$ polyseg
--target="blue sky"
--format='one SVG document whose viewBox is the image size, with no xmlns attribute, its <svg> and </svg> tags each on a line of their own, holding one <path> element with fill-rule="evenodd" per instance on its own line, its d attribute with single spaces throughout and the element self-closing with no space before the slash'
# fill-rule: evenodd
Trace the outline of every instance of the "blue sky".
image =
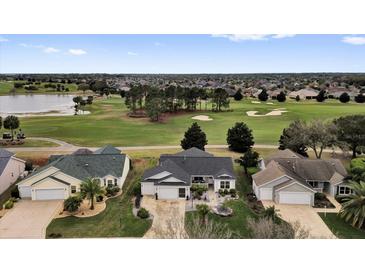
<svg viewBox="0 0 365 274">
<path fill-rule="evenodd" d="M 0 35 L 0 73 L 103 73 L 224 73 L 299 72 L 365 72 L 365 35 Z"/>
</svg>

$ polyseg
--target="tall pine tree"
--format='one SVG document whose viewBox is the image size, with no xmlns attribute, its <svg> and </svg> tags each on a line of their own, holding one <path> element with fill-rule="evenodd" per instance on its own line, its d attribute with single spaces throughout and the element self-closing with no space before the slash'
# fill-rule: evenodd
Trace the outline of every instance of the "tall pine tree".
<svg viewBox="0 0 365 274">
<path fill-rule="evenodd" d="M 195 147 L 202 150 L 205 150 L 205 146 L 208 142 L 207 143 L 206 135 L 201 129 L 199 125 L 195 122 L 194 122 L 190 128 L 185 132 L 183 141 L 182 139 L 181 142 L 181 147 L 185 150 L 190 148 Z"/>
</svg>

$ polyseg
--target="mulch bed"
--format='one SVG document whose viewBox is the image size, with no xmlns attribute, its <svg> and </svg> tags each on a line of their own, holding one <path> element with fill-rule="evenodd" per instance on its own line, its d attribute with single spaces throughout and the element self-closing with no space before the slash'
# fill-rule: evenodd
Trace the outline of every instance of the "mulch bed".
<svg viewBox="0 0 365 274">
<path fill-rule="evenodd" d="M 314 205 L 313 207 L 316 208 L 335 208 L 335 206 L 326 198 L 328 197 L 326 197 L 319 199 L 315 198 Z"/>
<path fill-rule="evenodd" d="M 247 199 L 248 205 L 254 212 L 258 214 L 264 211 L 265 209 L 261 201 L 258 201 L 256 195 L 253 193 L 249 193 L 246 195 Z"/>
</svg>

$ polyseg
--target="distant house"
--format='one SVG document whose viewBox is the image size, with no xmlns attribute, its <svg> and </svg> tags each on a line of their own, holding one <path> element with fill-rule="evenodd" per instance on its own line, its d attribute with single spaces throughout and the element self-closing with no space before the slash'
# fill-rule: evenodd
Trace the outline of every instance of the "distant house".
<svg viewBox="0 0 365 274">
<path fill-rule="evenodd" d="M 216 192 L 220 189 L 235 189 L 235 178 L 232 159 L 229 157 L 216 157 L 211 154 L 196 148 L 189 149 L 175 154 L 163 154 L 160 156 L 159 165 L 156 167 L 145 171 L 142 177 L 141 186 L 142 195 L 154 195 L 159 199 L 185 199 L 191 197 L 190 188 L 193 183 L 203 184 Z"/>
<path fill-rule="evenodd" d="M 336 159 L 323 160 L 319 159 L 309 159 L 295 153 L 288 149 L 280 151 L 268 158 L 260 161 L 260 171 L 252 176 L 253 180 L 253 190 L 259 200 L 271 200 L 281 204 L 303 204 L 314 205 L 314 194 L 317 192 L 322 192 L 331 196 L 340 195 L 346 195 L 351 192 L 344 181 L 347 176 L 347 172 L 340 160 Z"/>
<path fill-rule="evenodd" d="M 52 200 L 65 199 L 74 193 L 79 192 L 81 182 L 88 178 L 92 178 L 98 180 L 100 184 L 105 187 L 110 186 L 117 186 L 122 187 L 130 168 L 130 160 L 127 155 L 121 154 L 120 150 L 108 145 L 92 153 L 88 150 L 84 149 L 79 150 L 70 155 L 57 155 L 51 156 L 47 165 L 37 170 L 18 184 L 18 186 L 21 198 L 26 198 L 34 200 Z"/>
<path fill-rule="evenodd" d="M 0 194 L 1 194 L 6 190 L 13 184 L 15 183 L 20 176 L 24 174 L 25 166 L 25 161 L 15 157 L 14 154 L 4 149 L 0 148 Z"/>
<path fill-rule="evenodd" d="M 338 98 L 344 93 L 348 93 L 350 96 L 350 90 L 345 87 L 329 87 L 326 91 L 328 95 L 329 98 L 333 98 L 337 99 Z"/>
<path fill-rule="evenodd" d="M 301 100 L 308 99 L 314 99 L 317 97 L 318 93 L 318 91 L 311 88 L 305 88 L 297 91 L 293 91 L 288 94 L 289 98 L 293 99 L 297 99 L 296 98 L 298 95 Z"/>
</svg>

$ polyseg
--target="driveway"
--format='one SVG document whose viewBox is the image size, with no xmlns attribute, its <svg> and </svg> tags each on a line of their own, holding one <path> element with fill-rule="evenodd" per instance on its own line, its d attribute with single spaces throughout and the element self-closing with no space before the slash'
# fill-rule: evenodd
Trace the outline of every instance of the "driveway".
<svg viewBox="0 0 365 274">
<path fill-rule="evenodd" d="M 279 210 L 278 213 L 285 221 L 293 223 L 293 222 L 297 221 L 310 232 L 311 238 L 322 239 L 333 239 L 337 237 L 333 234 L 318 214 L 316 210 L 310 206 L 304 205 L 297 205 L 279 204 L 269 201 L 262 201 L 265 207 L 274 205 L 277 210 Z"/>
<path fill-rule="evenodd" d="M 48 225 L 53 218 L 60 210 L 63 202 L 59 200 L 55 201 L 38 201 L 22 200 L 15 204 L 14 208 L 10 210 L 0 220 L 0 238 L 37 238 L 35 239 L 45 238 L 46 229 Z"/>
<path fill-rule="evenodd" d="M 141 207 L 146 208 L 153 216 L 153 221 L 152 225 L 150 229 L 144 236 L 144 238 L 183 238 L 186 236 L 184 228 L 185 208 L 185 200 L 156 200 L 151 196 L 144 196 L 141 203 Z"/>
</svg>

